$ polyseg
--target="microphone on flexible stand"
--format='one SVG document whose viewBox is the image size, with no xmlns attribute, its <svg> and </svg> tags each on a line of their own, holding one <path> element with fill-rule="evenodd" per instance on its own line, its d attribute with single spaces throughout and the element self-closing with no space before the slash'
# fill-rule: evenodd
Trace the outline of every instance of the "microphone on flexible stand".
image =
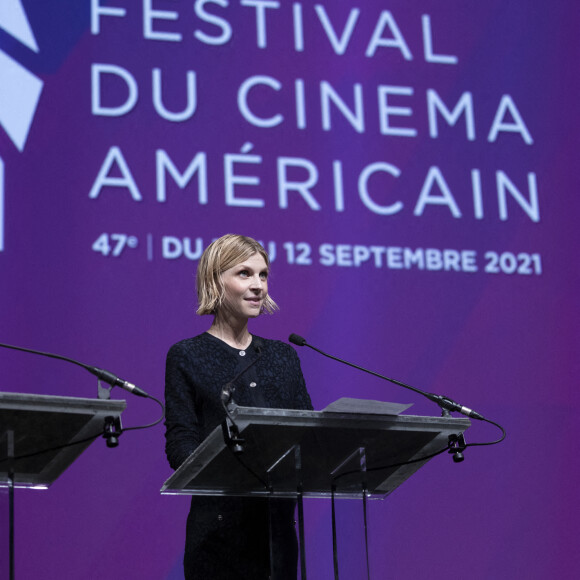
<svg viewBox="0 0 580 580">
<path fill-rule="evenodd" d="M 293 333 L 289 337 L 289 341 L 298 346 L 306 346 L 327 357 L 397 385 L 413 391 L 421 395 L 438 404 L 441 408 L 444 416 L 450 413 L 449 411 L 459 412 L 469 417 L 480 420 L 487 421 L 482 415 L 469 408 L 463 406 L 447 397 L 426 392 L 409 385 L 354 364 L 324 352 L 311 345 L 301 336 Z"/>
<path fill-rule="evenodd" d="M 101 380 L 113 387 L 117 386 L 135 395 L 148 398 L 151 398 L 147 393 L 133 384 L 120 378 L 112 373 L 103 369 L 77 361 L 71 358 L 51 353 L 0 343 L 0 347 L 29 353 L 64 361 L 74 364 L 83 368 Z"/>
<path fill-rule="evenodd" d="M 243 453 L 243 445 L 246 441 L 239 436 L 239 430 L 235 421 L 228 407 L 230 403 L 236 404 L 232 399 L 235 388 L 235 382 L 260 360 L 262 353 L 262 345 L 261 341 L 256 339 L 255 348 L 257 356 L 247 365 L 230 381 L 223 386 L 221 390 L 220 397 L 221 402 L 227 417 L 222 423 L 222 431 L 225 443 L 235 454 L 239 454 Z M 231 424 L 228 423 L 228 418 Z"/>
</svg>

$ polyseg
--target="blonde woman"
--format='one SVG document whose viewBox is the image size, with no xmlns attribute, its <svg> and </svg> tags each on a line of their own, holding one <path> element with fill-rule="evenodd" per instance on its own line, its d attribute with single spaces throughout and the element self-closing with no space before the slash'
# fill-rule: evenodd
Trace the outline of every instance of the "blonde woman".
<svg viewBox="0 0 580 580">
<path fill-rule="evenodd" d="M 213 315 L 213 320 L 207 332 L 175 344 L 168 352 L 166 366 L 166 451 L 170 466 L 176 470 L 212 430 L 223 421 L 225 414 L 220 397 L 222 387 L 259 356 L 259 360 L 236 380 L 234 398 L 237 405 L 292 409 L 312 409 L 297 355 L 293 348 L 283 342 L 261 338 L 249 332 L 248 321 L 265 312 L 271 313 L 278 308 L 268 292 L 269 258 L 262 246 L 252 238 L 229 234 L 211 243 L 201 257 L 197 268 L 196 286 L 200 315 Z M 261 498 L 193 497 L 187 522 L 184 567 L 186 580 L 267 580 L 271 577 L 277 580 L 297 580 L 297 544 L 294 523 L 295 501 L 289 500 L 269 501 Z M 270 553 L 269 515 L 273 521 L 272 548 Z"/>
</svg>

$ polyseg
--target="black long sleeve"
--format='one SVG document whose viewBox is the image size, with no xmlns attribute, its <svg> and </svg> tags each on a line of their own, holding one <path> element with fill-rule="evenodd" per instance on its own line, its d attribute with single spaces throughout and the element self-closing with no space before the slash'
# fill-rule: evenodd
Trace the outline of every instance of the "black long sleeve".
<svg viewBox="0 0 580 580">
<path fill-rule="evenodd" d="M 252 362 L 257 357 L 256 344 L 260 347 L 261 353 L 256 364 L 237 381 L 234 399 L 238 405 L 252 407 L 259 406 L 288 409 L 313 409 L 306 388 L 298 357 L 293 348 L 283 342 L 263 339 L 255 336 L 244 357 L 239 356 L 239 352 L 207 332 L 192 338 L 184 340 L 172 346 L 167 354 L 165 395 L 166 405 L 166 453 L 171 467 L 176 469 L 224 418 L 224 412 L 220 399 L 221 388 L 233 379 L 239 371 Z M 255 383 L 256 387 L 249 387 L 250 382 Z"/>
</svg>

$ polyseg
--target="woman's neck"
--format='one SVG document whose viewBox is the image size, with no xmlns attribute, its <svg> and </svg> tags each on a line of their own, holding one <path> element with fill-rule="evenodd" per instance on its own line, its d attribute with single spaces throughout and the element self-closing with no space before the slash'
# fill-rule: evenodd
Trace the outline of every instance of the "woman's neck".
<svg viewBox="0 0 580 580">
<path fill-rule="evenodd" d="M 234 348 L 245 349 L 249 346 L 252 340 L 252 337 L 248 329 L 247 320 L 243 321 L 227 321 L 220 317 L 216 316 L 208 332 Z"/>
</svg>

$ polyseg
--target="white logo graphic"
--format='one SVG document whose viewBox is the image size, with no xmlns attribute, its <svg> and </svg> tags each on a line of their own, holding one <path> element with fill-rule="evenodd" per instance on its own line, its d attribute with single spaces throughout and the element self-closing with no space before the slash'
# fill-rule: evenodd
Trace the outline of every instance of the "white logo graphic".
<svg viewBox="0 0 580 580">
<path fill-rule="evenodd" d="M 36 110 L 43 86 L 43 82 L 37 77 L 0 49 L 0 125 L 5 131 L 19 151 L 23 151 Z M 0 27 L 26 46 L 35 52 L 40 52 L 20 0 L 1 0 L 0 5 Z M 4 250 L 4 182 L 5 166 L 3 161 L 0 157 L 0 251 Z"/>
</svg>

